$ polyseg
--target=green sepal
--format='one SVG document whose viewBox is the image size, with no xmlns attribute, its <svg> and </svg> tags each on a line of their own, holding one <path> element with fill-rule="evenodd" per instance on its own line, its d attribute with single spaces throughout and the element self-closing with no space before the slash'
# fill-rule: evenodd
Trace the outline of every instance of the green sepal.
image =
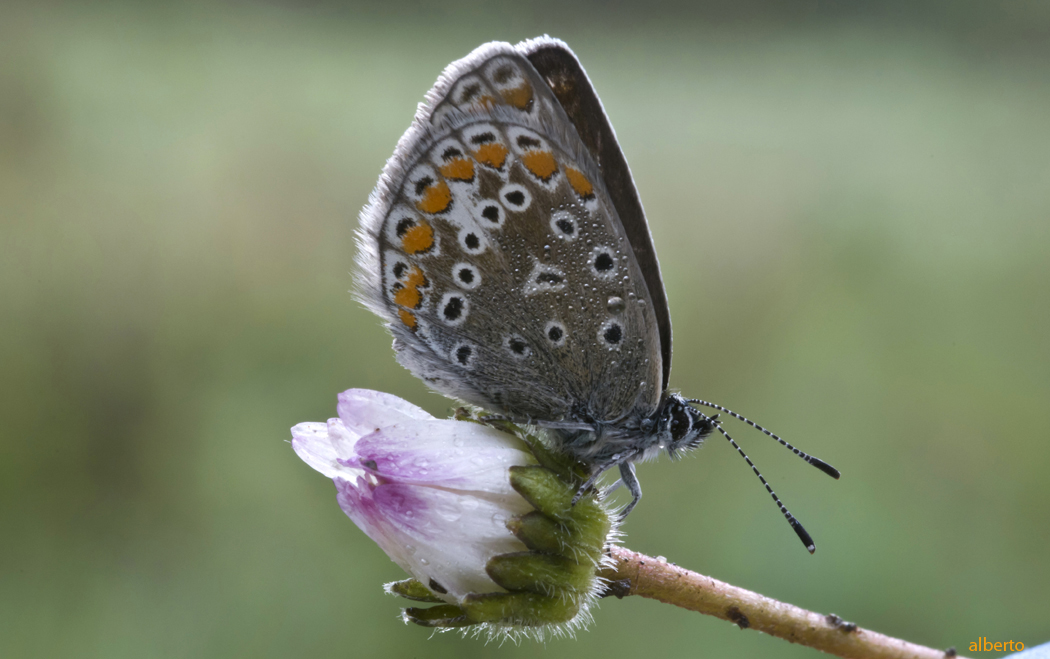
<svg viewBox="0 0 1050 659">
<path fill-rule="evenodd" d="M 534 511 L 529 513 L 511 518 L 506 524 L 508 529 L 531 550 L 549 553 L 562 553 L 574 540 L 574 535 L 568 527 L 550 518 L 538 511 Z"/>
<path fill-rule="evenodd" d="M 541 467 L 523 466 L 510 467 L 510 481 L 513 488 L 538 510 L 557 521 L 567 524 L 574 530 L 592 529 L 599 519 L 608 527 L 608 516 L 596 500 L 593 492 L 589 492 L 573 505 L 572 500 L 576 493 L 576 489 L 563 481 L 550 471 Z M 601 544 L 604 540 L 604 533 L 600 539 L 595 539 L 595 544 Z"/>
<path fill-rule="evenodd" d="M 587 592 L 594 579 L 595 567 L 588 562 L 580 563 L 566 556 L 533 552 L 518 552 L 493 556 L 486 565 L 486 572 L 496 583 L 510 591 L 527 591 L 552 596 L 563 594 L 576 596 Z"/>
<path fill-rule="evenodd" d="M 545 467 L 555 473 L 562 481 L 583 483 L 588 476 L 578 473 L 577 463 L 567 456 L 554 452 L 535 436 L 525 433 L 518 428 L 518 436 L 527 444 L 541 466 Z"/>
<path fill-rule="evenodd" d="M 387 584 L 383 587 L 388 593 L 400 596 L 411 600 L 429 603 L 443 603 L 444 601 L 436 596 L 431 590 L 415 579 L 407 579 L 402 581 L 392 582 Z"/>
<path fill-rule="evenodd" d="M 430 628 L 455 628 L 484 623 L 494 623 L 521 626 L 538 626 L 567 622 L 573 619 L 579 611 L 579 601 L 556 596 L 552 597 L 530 592 L 472 594 L 465 597 L 461 606 L 446 604 L 428 608 L 413 607 L 402 611 L 405 621 Z"/>
<path fill-rule="evenodd" d="M 569 526 L 558 522 L 538 511 L 511 518 L 506 524 L 509 530 L 531 550 L 574 557 L 579 560 L 585 558 L 595 565 L 600 561 L 603 549 L 602 542 L 607 535 L 610 525 L 608 521 L 600 518 L 586 519 Z M 594 543 L 595 538 L 601 539 Z"/>
<path fill-rule="evenodd" d="M 530 592 L 473 594 L 464 598 L 463 606 L 469 617 L 477 622 L 486 622 L 503 623 L 525 626 L 537 626 L 567 622 L 573 619 L 579 611 L 579 601 L 567 598 L 552 597 Z"/>
<path fill-rule="evenodd" d="M 428 608 L 422 608 L 414 607 L 403 610 L 403 618 L 408 622 L 427 627 L 449 628 L 466 626 L 474 624 L 480 621 L 470 619 L 463 608 L 449 604 L 445 604 Z"/>
</svg>

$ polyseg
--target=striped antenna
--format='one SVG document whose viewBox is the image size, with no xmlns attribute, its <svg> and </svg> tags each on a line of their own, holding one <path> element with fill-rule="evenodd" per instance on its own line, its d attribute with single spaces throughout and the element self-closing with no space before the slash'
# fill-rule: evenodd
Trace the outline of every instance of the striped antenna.
<svg viewBox="0 0 1050 659">
<path fill-rule="evenodd" d="M 773 490 L 756 466 L 742 449 L 735 441 L 722 427 L 716 417 L 708 417 L 719 431 L 731 444 L 744 459 L 765 487 L 784 516 L 811 555 L 815 552 L 815 545 L 812 538 L 797 519 L 792 515 Z"/>
<path fill-rule="evenodd" d="M 749 425 L 777 441 L 808 463 L 837 480 L 840 478 L 840 473 L 836 468 L 825 462 L 798 449 L 777 435 L 743 416 L 732 411 L 720 405 L 699 399 L 690 399 L 685 402 L 715 409 L 725 413 Z"/>
</svg>

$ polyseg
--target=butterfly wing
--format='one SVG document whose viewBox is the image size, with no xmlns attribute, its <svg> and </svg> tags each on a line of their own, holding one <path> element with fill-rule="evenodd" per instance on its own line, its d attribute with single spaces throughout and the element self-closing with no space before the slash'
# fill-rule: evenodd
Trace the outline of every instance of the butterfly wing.
<svg viewBox="0 0 1050 659">
<path fill-rule="evenodd" d="M 667 389 L 670 374 L 672 337 L 669 309 L 654 245 L 633 177 L 610 122 L 589 78 L 573 52 L 562 41 L 544 37 L 523 42 L 518 47 L 543 78 L 574 126 L 581 140 L 598 165 L 607 191 L 644 277 L 652 301 L 660 338 L 662 363 L 662 388 Z"/>
<path fill-rule="evenodd" d="M 658 314 L 644 273 L 597 163 L 551 90 L 519 47 L 491 42 L 449 66 L 420 107 L 411 128 L 403 136 L 361 218 L 358 288 L 362 300 L 388 322 L 399 362 L 439 392 L 494 410 L 546 424 L 565 422 L 601 423 L 655 410 L 662 391 L 663 364 Z"/>
</svg>

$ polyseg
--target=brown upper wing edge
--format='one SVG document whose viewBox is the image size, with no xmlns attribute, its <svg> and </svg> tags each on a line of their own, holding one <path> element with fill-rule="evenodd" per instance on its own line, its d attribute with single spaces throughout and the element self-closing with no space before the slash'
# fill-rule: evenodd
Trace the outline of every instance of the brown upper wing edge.
<svg viewBox="0 0 1050 659">
<path fill-rule="evenodd" d="M 550 37 L 541 37 L 517 44 L 516 49 L 528 59 L 544 79 L 574 125 L 581 140 L 594 157 L 642 273 L 653 304 L 659 334 L 663 373 L 662 388 L 667 389 L 671 369 L 672 333 L 669 309 L 655 248 L 633 177 L 602 104 L 581 64 L 566 44 Z"/>
</svg>

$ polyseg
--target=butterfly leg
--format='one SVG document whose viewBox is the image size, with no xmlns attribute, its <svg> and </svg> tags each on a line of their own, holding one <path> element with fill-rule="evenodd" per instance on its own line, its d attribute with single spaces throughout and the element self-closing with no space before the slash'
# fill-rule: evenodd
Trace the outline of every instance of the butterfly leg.
<svg viewBox="0 0 1050 659">
<path fill-rule="evenodd" d="M 609 461 L 594 467 L 592 475 L 578 489 L 571 502 L 573 506 L 584 496 L 584 494 L 594 486 L 605 471 L 623 463 L 631 454 L 627 453 L 621 453 L 613 456 Z M 608 491 L 611 491 L 620 486 L 619 482 Z"/>
<path fill-rule="evenodd" d="M 639 481 L 636 476 L 633 463 L 629 462 L 622 462 L 619 466 L 622 482 L 628 489 L 633 497 L 631 502 L 625 508 L 621 514 L 621 520 L 625 519 L 637 504 L 642 496 L 642 492 Z"/>
</svg>

